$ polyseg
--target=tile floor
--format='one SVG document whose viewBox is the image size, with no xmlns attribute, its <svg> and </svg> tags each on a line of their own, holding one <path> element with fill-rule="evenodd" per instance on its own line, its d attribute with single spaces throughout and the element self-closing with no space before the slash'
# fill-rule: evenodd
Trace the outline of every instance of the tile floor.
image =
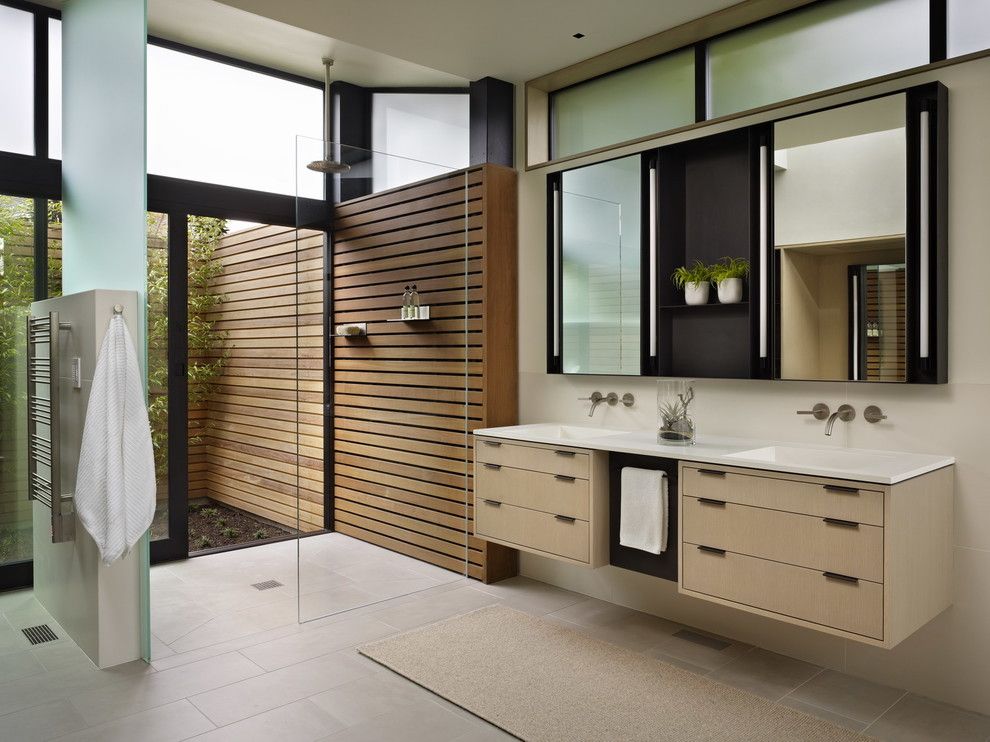
<svg viewBox="0 0 990 742">
<path fill-rule="evenodd" d="M 300 589 L 296 589 L 296 543 L 286 542 L 155 567 L 152 572 L 154 660 L 100 672 L 67 638 L 29 649 L 19 629 L 51 620 L 28 591 L 0 594 L 0 742 L 30 742 L 34 740 L 168 741 L 267 740 L 344 742 L 390 740 L 445 742 L 508 740 L 512 737 L 357 654 L 356 645 L 498 602 L 563 623 L 582 632 L 673 663 L 884 740 L 910 742 L 939 740 L 989 742 L 990 722 L 988 718 L 756 648 L 688 629 L 668 621 L 520 577 L 489 587 L 334 533 L 305 545 Z M 308 618 L 329 610 L 341 612 L 299 624 L 297 601 Z M 259 592 L 251 584 L 273 578 L 284 586 Z"/>
</svg>

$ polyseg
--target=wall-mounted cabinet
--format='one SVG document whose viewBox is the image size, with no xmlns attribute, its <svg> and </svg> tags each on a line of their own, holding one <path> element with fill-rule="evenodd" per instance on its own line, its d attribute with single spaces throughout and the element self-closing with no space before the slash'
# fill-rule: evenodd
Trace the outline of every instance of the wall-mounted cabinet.
<svg viewBox="0 0 990 742">
<path fill-rule="evenodd" d="M 935 83 L 877 98 L 707 136 L 548 176 L 548 369 L 549 373 L 939 383 L 946 382 L 947 98 L 945 86 Z M 713 287 L 707 303 L 690 304 L 670 279 L 676 269 L 699 261 L 710 265 L 727 258 L 747 260 L 750 266 L 740 302 L 721 303 Z"/>
</svg>

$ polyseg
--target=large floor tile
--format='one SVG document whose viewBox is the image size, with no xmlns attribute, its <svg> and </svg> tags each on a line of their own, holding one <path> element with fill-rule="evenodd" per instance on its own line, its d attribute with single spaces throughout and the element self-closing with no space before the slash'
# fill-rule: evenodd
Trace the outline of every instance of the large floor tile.
<svg viewBox="0 0 990 742">
<path fill-rule="evenodd" d="M 30 649 L 26 649 L 6 654 L 0 657 L 0 683 L 15 681 L 45 672 L 45 668 Z"/>
<path fill-rule="evenodd" d="M 448 711 L 436 704 L 428 702 L 397 710 L 392 713 L 374 718 L 347 728 L 325 738 L 327 742 L 382 742 L 389 740 L 408 742 L 450 742 L 476 731 L 477 726 L 474 722 Z"/>
<path fill-rule="evenodd" d="M 293 665 L 191 697 L 192 702 L 220 727 L 320 693 L 368 674 L 369 670 L 364 664 L 343 653 L 337 653 Z"/>
<path fill-rule="evenodd" d="M 314 696 L 310 700 L 347 726 L 353 726 L 379 717 L 422 704 L 432 702 L 430 692 L 407 680 L 389 673 L 381 673 L 360 678 Z"/>
<path fill-rule="evenodd" d="M 270 671 L 329 654 L 341 649 L 387 636 L 396 633 L 394 628 L 378 620 L 358 617 L 301 632 L 243 649 L 241 653 L 266 670 Z"/>
<path fill-rule="evenodd" d="M 713 671 L 709 676 L 714 679 L 765 697 L 771 700 L 778 700 L 813 678 L 822 671 L 820 667 L 798 660 L 761 649 L 755 649 L 724 666 Z"/>
<path fill-rule="evenodd" d="M 830 670 L 825 670 L 790 693 L 788 697 L 864 723 L 870 723 L 874 721 L 904 695 L 904 691 L 875 683 Z"/>
<path fill-rule="evenodd" d="M 697 641 L 675 633 L 665 637 L 654 646 L 645 650 L 647 654 L 675 664 L 686 663 L 687 669 L 699 668 L 704 671 L 712 671 L 722 667 L 747 654 L 753 649 L 750 645 L 698 631 L 690 630 L 690 636 L 703 637 L 705 641 Z"/>
<path fill-rule="evenodd" d="M 179 742 L 211 729 L 213 725 L 185 699 L 176 702 L 150 709 L 59 738 L 59 742 L 151 742 Z"/>
<path fill-rule="evenodd" d="M 473 585 L 476 589 L 498 598 L 505 604 L 518 610 L 537 615 L 543 615 L 562 610 L 571 605 L 587 600 L 586 596 L 556 587 L 524 577 L 516 577 L 488 585 L 480 583 Z"/>
<path fill-rule="evenodd" d="M 196 742 L 271 742 L 276 739 L 294 742 L 314 742 L 345 727 L 344 725 L 308 700 L 301 700 L 245 719 L 195 737 Z"/>
<path fill-rule="evenodd" d="M 32 676 L 16 681 L 0 684 L 0 715 L 11 712 L 29 708 L 69 697 L 76 694 L 104 687 L 128 679 L 135 681 L 143 674 L 155 672 L 143 662 L 139 661 L 108 670 L 100 670 L 91 664 L 76 665 L 60 670 Z"/>
<path fill-rule="evenodd" d="M 463 587 L 414 601 L 407 604 L 385 609 L 372 615 L 382 621 L 401 630 L 411 629 L 474 610 L 489 605 L 500 602 L 498 598 L 487 593 L 468 587 Z"/>
<path fill-rule="evenodd" d="M 143 710 L 160 706 L 216 688 L 257 676 L 264 672 L 259 667 L 243 656 L 235 652 L 162 672 L 154 672 L 97 689 L 74 694 L 70 699 L 89 724 L 98 724 Z"/>
<path fill-rule="evenodd" d="M 244 610 L 219 615 L 168 645 L 174 652 L 184 652 L 202 648 L 217 643 L 240 637 L 244 637 L 279 627 L 297 623 L 298 619 L 298 605 L 296 597 L 286 597 L 267 604 Z"/>
<path fill-rule="evenodd" d="M 7 742 L 41 742 L 85 728 L 87 724 L 79 712 L 65 698 L 2 716 L 0 716 L 0 740 Z"/>
<path fill-rule="evenodd" d="M 812 705 L 796 699 L 792 696 L 786 696 L 779 702 L 783 705 L 794 709 L 815 717 L 823 719 L 839 726 L 859 732 L 863 731 L 868 724 L 841 715 L 820 707 Z"/>
<path fill-rule="evenodd" d="M 552 617 L 559 618 L 573 623 L 590 626 L 601 626 L 632 615 L 636 612 L 631 609 L 601 600 L 592 598 L 585 598 L 568 606 L 551 613 Z"/>
<path fill-rule="evenodd" d="M 906 695 L 874 723 L 866 728 L 866 733 L 886 742 L 986 742 L 990 737 L 990 718 L 914 695 Z"/>
</svg>

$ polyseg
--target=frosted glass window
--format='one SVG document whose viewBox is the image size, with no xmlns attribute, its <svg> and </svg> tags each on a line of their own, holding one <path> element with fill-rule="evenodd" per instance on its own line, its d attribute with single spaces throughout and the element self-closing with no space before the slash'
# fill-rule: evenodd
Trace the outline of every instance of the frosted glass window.
<svg viewBox="0 0 990 742">
<path fill-rule="evenodd" d="M 0 5 L 0 102 L 0 150 L 24 154 L 34 154 L 33 77 L 33 15 L 27 12 Z"/>
<path fill-rule="evenodd" d="M 553 93 L 553 157 L 563 157 L 689 124 L 695 121 L 694 51 L 689 48 Z"/>
<path fill-rule="evenodd" d="M 49 120 L 48 147 L 49 151 L 48 156 L 53 159 L 61 159 L 62 135 L 62 29 L 61 21 L 57 19 L 49 19 L 48 77 L 49 83 L 49 99 L 48 104 Z"/>
<path fill-rule="evenodd" d="M 929 0 L 831 0 L 718 38 L 709 44 L 710 94 L 711 117 L 718 117 L 925 64 L 929 58 Z"/>
<path fill-rule="evenodd" d="M 947 6 L 948 22 L 948 57 L 959 56 L 990 48 L 990 4 L 984 0 L 948 0 Z"/>
<path fill-rule="evenodd" d="M 153 45 L 148 45 L 147 129 L 148 173 L 295 196 L 295 145 L 297 134 L 319 138 L 322 134 L 322 90 Z M 321 197 L 321 192 L 300 194 Z"/>
<path fill-rule="evenodd" d="M 372 150 L 391 157 L 374 158 L 373 167 L 373 185 L 376 192 L 403 185 L 446 172 L 467 167 L 469 163 L 470 147 L 469 94 L 419 94 L 375 93 L 372 98 Z"/>
</svg>

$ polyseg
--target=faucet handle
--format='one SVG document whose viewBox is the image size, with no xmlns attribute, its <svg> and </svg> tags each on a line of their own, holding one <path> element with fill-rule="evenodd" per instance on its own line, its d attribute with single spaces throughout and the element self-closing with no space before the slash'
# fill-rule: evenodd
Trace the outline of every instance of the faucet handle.
<svg viewBox="0 0 990 742">
<path fill-rule="evenodd" d="M 826 420 L 830 414 L 830 409 L 827 404 L 820 402 L 815 404 L 811 410 L 798 410 L 797 415 L 811 415 L 818 420 Z"/>
<path fill-rule="evenodd" d="M 864 411 L 864 417 L 868 423 L 877 423 L 887 419 L 887 417 L 877 405 L 868 405 Z"/>
<path fill-rule="evenodd" d="M 605 399 L 604 395 L 599 391 L 595 391 L 589 397 L 585 398 L 578 398 L 579 401 L 585 401 L 600 402 Z"/>
</svg>

